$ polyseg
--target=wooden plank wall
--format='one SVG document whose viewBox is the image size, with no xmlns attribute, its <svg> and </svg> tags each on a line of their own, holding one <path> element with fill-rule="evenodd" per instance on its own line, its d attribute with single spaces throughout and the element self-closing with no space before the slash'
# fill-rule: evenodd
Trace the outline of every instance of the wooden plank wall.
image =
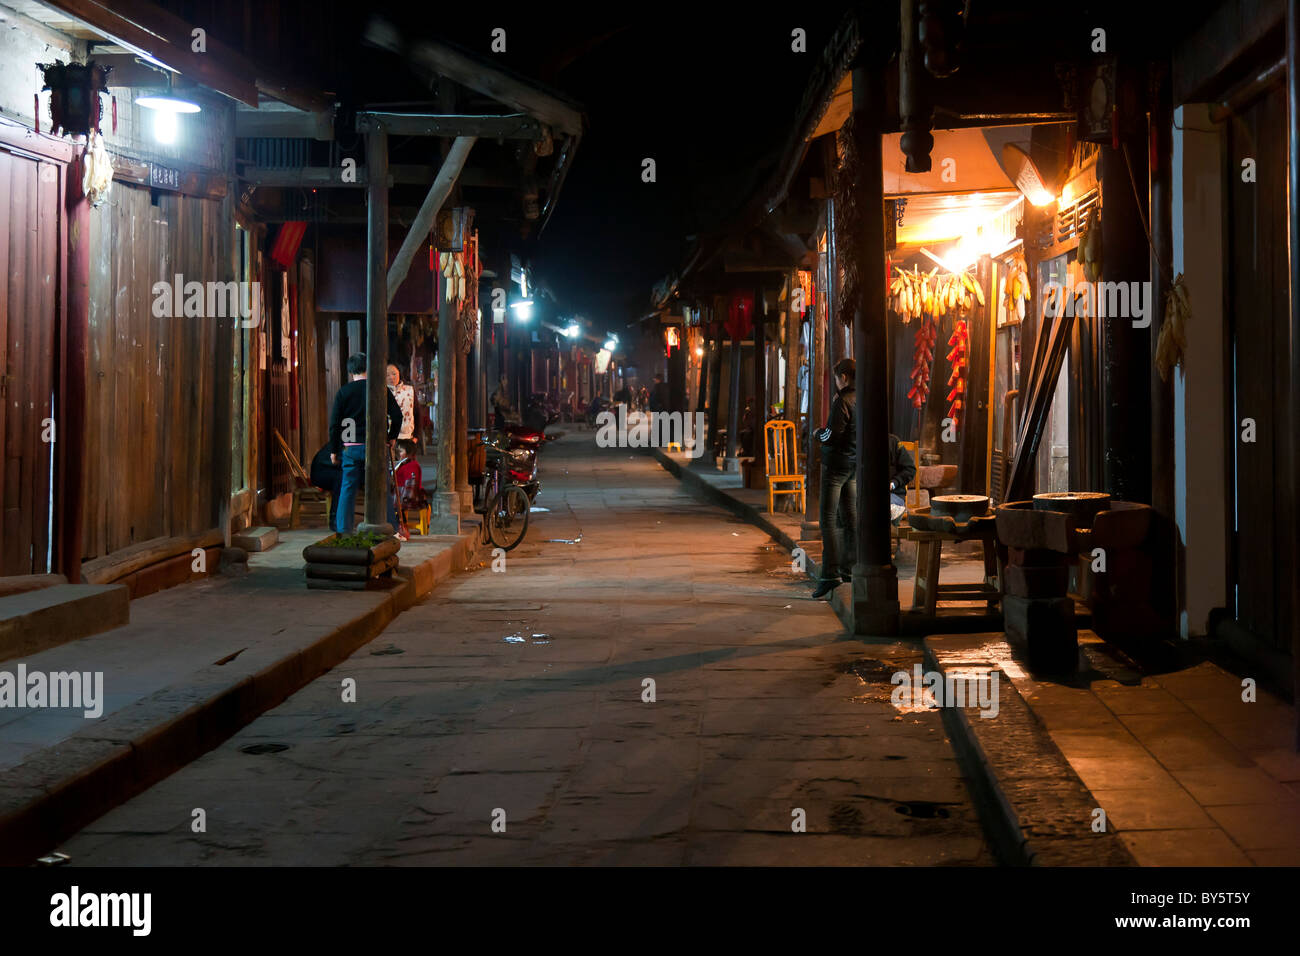
<svg viewBox="0 0 1300 956">
<path fill-rule="evenodd" d="M 1228 420 L 1230 448 L 1236 449 L 1236 503 L 1229 502 L 1228 521 L 1236 511 L 1235 573 L 1237 621 L 1275 651 L 1287 654 L 1297 622 L 1299 598 L 1292 593 L 1288 572 L 1295 560 L 1290 535 L 1297 519 L 1297 503 L 1289 500 L 1285 478 L 1290 460 L 1290 442 L 1296 441 L 1296 424 L 1290 420 L 1287 320 L 1289 306 L 1286 237 L 1286 136 L 1287 104 L 1282 86 L 1275 86 L 1228 126 L 1230 147 L 1229 178 L 1229 315 L 1234 353 L 1228 367 L 1235 380 Z M 1239 171 L 1245 158 L 1257 159 L 1258 182 L 1243 182 Z M 1248 417 L 1256 422 L 1255 442 L 1242 441 L 1242 421 Z"/>
<path fill-rule="evenodd" d="M 0 505 L 0 574 L 11 575 L 52 571 L 49 562 L 49 508 L 52 478 L 49 444 L 43 439 L 44 421 L 53 417 L 51 400 L 58 319 L 60 192 L 59 164 L 38 161 L 0 151 L 0 395 L 4 398 L 0 414 Z"/>
<path fill-rule="evenodd" d="M 214 471 L 214 444 L 218 439 L 217 361 L 223 353 L 218 338 L 233 319 L 154 316 L 153 283 L 181 274 L 185 281 L 227 278 L 226 237 L 220 202 L 162 192 L 153 206 L 149 190 L 115 183 L 106 204 L 91 213 L 91 274 L 87 393 L 83 559 L 97 558 L 148 539 L 201 533 L 217 526 L 223 481 Z"/>
<path fill-rule="evenodd" d="M 315 308 L 315 269 L 311 259 L 303 258 L 299 264 L 299 352 L 300 434 L 301 458 L 305 467 L 328 439 L 328 424 L 334 396 L 340 386 L 339 332 L 341 325 L 331 314 L 318 313 Z"/>
</svg>

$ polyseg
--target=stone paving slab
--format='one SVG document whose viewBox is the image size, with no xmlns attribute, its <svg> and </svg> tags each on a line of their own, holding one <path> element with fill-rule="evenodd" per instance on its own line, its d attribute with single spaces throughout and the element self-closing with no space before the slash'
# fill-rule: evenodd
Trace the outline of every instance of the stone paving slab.
<svg viewBox="0 0 1300 956">
<path fill-rule="evenodd" d="M 373 591 L 308 591 L 302 575 L 302 547 L 323 535 L 318 529 L 285 533 L 278 548 L 250 556 L 248 574 L 232 577 L 210 577 L 132 601 L 130 624 L 24 658 L 28 670 L 103 672 L 104 714 L 91 720 L 65 711 L 0 710 L 0 763 L 6 786 L 0 790 L 0 863 L 25 863 L 76 829 L 203 753 L 370 640 L 392 619 L 473 555 L 478 527 L 464 536 L 412 541 L 402 548 L 403 564 L 391 588 Z"/>
<path fill-rule="evenodd" d="M 1091 803 L 1107 812 L 1107 824 L 1140 866 L 1207 866 L 1300 865 L 1300 758 L 1286 747 L 1295 724 L 1294 708 L 1259 689 L 1256 702 L 1242 701 L 1242 679 L 1208 661 L 1167 674 L 1138 677 L 1128 682 L 1085 675 L 1068 684 L 1033 678 L 1013 662 L 1002 668 L 1032 717 L 1087 789 Z M 1006 664 L 1011 655 L 1000 634 L 984 638 L 931 638 L 936 654 L 956 660 L 974 655 Z M 1105 647 L 1087 632 L 1080 640 L 1097 651 Z M 1000 771 L 999 782 L 1012 771 Z"/>
<path fill-rule="evenodd" d="M 938 714 L 902 713 L 890 703 L 889 674 L 921 659 L 914 645 L 846 640 L 825 602 L 815 602 L 766 534 L 690 497 L 647 456 L 595 451 L 588 436 L 585 446 L 556 443 L 543 458 L 543 496 L 524 544 L 508 556 L 506 571 L 460 575 L 374 641 L 215 749 L 66 841 L 73 865 L 152 864 L 574 865 L 795 864 L 986 865 L 993 862 Z M 192 834 L 177 808 L 208 807 L 208 832 Z M 339 681 L 356 679 L 357 703 L 340 701 Z M 807 812 L 807 833 L 791 831 L 792 808 Z M 508 813 L 505 833 L 489 827 L 495 807 Z M 646 677 L 657 682 L 654 702 L 642 699 Z M 250 754 L 269 742 L 288 746 L 282 752 Z M 545 632 L 546 643 L 506 639 Z M 866 657 L 872 662 L 864 677 L 852 669 Z"/>
</svg>

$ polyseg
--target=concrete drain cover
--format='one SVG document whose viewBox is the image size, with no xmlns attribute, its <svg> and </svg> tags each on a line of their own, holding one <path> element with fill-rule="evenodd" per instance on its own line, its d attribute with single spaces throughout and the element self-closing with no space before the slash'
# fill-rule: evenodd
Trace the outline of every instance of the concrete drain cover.
<svg viewBox="0 0 1300 956">
<path fill-rule="evenodd" d="M 289 750 L 289 745 L 278 743 L 260 743 L 245 746 L 240 748 L 241 752 L 252 755 L 259 755 L 282 752 Z"/>
</svg>

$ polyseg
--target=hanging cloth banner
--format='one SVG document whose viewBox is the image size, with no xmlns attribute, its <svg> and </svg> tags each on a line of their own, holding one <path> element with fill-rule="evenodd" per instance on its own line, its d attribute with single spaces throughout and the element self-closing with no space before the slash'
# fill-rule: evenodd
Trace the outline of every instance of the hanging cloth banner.
<svg viewBox="0 0 1300 956">
<path fill-rule="evenodd" d="M 733 293 L 728 308 L 728 317 L 725 323 L 725 327 L 730 337 L 737 340 L 743 339 L 749 334 L 753 327 L 754 298 L 752 293 L 744 292 Z"/>
<path fill-rule="evenodd" d="M 807 310 L 813 308 L 815 304 L 815 289 L 811 271 L 799 270 L 798 275 L 799 284 L 803 294 L 803 310 Z"/>
</svg>

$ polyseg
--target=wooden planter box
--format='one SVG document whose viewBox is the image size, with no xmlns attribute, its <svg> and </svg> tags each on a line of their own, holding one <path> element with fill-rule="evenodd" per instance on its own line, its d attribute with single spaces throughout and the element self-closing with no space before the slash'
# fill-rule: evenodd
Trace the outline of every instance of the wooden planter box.
<svg viewBox="0 0 1300 956">
<path fill-rule="evenodd" d="M 338 536 L 333 534 L 307 547 L 303 551 L 308 588 L 358 590 L 365 589 L 374 581 L 391 578 L 392 570 L 398 566 L 400 542 L 394 538 L 383 541 L 369 548 L 337 547 L 329 545 Z"/>
</svg>

